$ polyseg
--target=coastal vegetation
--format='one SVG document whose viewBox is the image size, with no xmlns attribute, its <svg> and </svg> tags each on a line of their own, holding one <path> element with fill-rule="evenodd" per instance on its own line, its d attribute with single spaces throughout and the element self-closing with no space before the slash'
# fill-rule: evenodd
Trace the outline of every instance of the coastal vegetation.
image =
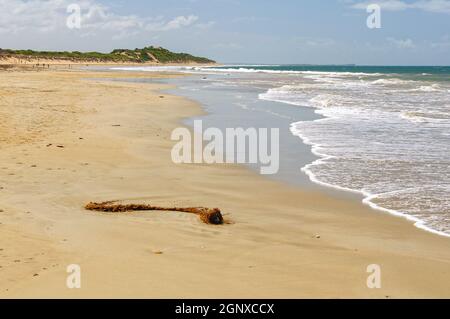
<svg viewBox="0 0 450 319">
<path fill-rule="evenodd" d="M 133 50 L 125 49 L 116 49 L 109 53 L 91 52 L 67 51 L 58 52 L 54 51 L 15 50 L 5 49 L 0 49 L 0 59 L 5 58 L 32 59 L 61 60 L 65 60 L 73 62 L 90 62 L 121 63 L 196 63 L 207 64 L 216 62 L 207 58 L 194 56 L 187 53 L 176 53 L 161 47 L 148 46 L 142 49 L 137 48 Z"/>
</svg>

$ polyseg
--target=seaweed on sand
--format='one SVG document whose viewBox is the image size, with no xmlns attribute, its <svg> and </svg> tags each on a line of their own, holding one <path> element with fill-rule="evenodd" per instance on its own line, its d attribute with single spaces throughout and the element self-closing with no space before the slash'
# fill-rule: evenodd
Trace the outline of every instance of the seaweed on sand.
<svg viewBox="0 0 450 319">
<path fill-rule="evenodd" d="M 198 215 L 201 221 L 207 224 L 220 225 L 224 224 L 224 220 L 220 210 L 221 209 L 215 208 L 212 209 L 203 207 L 190 207 L 186 208 L 170 207 L 164 207 L 154 206 L 143 204 L 118 204 L 114 201 L 109 201 L 107 202 L 98 203 L 92 202 L 88 203 L 85 207 L 86 210 L 94 211 L 107 212 L 115 212 L 113 213 L 136 211 L 164 211 L 181 212 L 194 214 Z"/>
</svg>

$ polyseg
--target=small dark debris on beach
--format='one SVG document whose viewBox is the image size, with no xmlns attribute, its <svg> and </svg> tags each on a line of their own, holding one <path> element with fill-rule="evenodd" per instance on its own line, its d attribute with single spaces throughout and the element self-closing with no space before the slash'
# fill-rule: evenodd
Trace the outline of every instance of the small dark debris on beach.
<svg viewBox="0 0 450 319">
<path fill-rule="evenodd" d="M 199 207 L 180 208 L 176 207 L 164 207 L 154 206 L 142 204 L 115 204 L 114 205 L 115 201 L 107 201 L 109 202 L 96 203 L 92 202 L 86 205 L 85 208 L 87 210 L 105 212 L 113 212 L 117 213 L 119 212 L 142 211 L 168 211 L 189 213 L 198 215 L 201 221 L 207 224 L 218 225 L 224 224 L 224 220 L 222 215 L 220 209 L 216 208 L 210 209 L 211 208 Z"/>
</svg>

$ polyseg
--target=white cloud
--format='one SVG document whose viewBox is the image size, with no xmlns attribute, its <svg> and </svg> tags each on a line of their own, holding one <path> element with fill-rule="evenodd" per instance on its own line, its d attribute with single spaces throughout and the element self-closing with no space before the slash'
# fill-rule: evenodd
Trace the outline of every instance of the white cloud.
<svg viewBox="0 0 450 319">
<path fill-rule="evenodd" d="M 93 0 L 83 0 L 79 1 L 69 0 L 0 0 L 0 32 L 9 33 L 17 33 L 21 31 L 27 31 L 48 32 L 57 30 L 60 31 L 66 29 L 66 19 L 70 15 L 67 11 L 67 7 L 72 3 L 76 3 L 80 5 L 81 9 L 81 36 L 91 36 L 103 32 L 111 33 L 114 37 L 136 34 L 142 32 L 158 32 L 175 30 L 187 27 L 195 24 L 199 19 L 196 15 L 182 16 L 178 16 L 171 19 L 166 19 L 163 17 L 143 17 L 135 15 L 121 15 L 114 12 L 109 8 Z"/>
<path fill-rule="evenodd" d="M 179 16 L 175 18 L 167 23 L 163 24 L 160 30 L 166 31 L 171 30 L 173 30 L 192 25 L 193 24 L 198 20 L 198 16 L 191 15 L 186 17 L 184 16 Z"/>
<path fill-rule="evenodd" d="M 417 0 L 413 2 L 407 3 L 406 1 L 398 0 L 384 0 L 378 1 L 368 1 L 353 3 L 351 6 L 352 8 L 365 10 L 369 4 L 379 4 L 383 10 L 392 11 L 401 11 L 409 9 L 415 9 L 429 12 L 440 13 L 450 13 L 450 0 Z"/>
<path fill-rule="evenodd" d="M 397 39 L 390 37 L 391 38 L 387 38 L 387 39 L 391 44 L 400 49 L 412 49 L 416 47 L 416 46 L 412 40 L 408 38 L 409 39 Z"/>
</svg>

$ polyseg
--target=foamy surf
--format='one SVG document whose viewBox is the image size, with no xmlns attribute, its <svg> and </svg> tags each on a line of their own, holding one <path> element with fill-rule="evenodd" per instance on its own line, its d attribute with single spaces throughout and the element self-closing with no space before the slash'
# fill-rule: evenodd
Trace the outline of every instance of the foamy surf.
<svg viewBox="0 0 450 319">
<path fill-rule="evenodd" d="M 445 82 L 439 83 L 426 83 L 416 76 L 397 78 L 398 74 L 392 75 L 384 74 L 382 79 L 365 78 L 362 82 L 359 74 L 351 77 L 332 74 L 302 78 L 314 81 L 313 85 L 303 80 L 271 89 L 259 95 L 260 99 L 313 108 L 324 118 L 310 122 L 296 122 L 291 124 L 291 132 L 306 144 L 311 145 L 313 153 L 319 158 L 301 169 L 312 182 L 331 188 L 362 194 L 363 203 L 377 210 L 405 218 L 414 223 L 416 227 L 443 236 L 450 237 L 450 201 L 444 198 L 450 198 L 450 157 L 445 150 L 450 148 L 450 141 L 446 133 L 450 128 L 450 97 L 446 94 L 449 84 Z"/>
<path fill-rule="evenodd" d="M 317 150 L 321 145 L 315 145 L 293 127 L 297 123 L 293 123 L 291 127 L 292 133 L 297 136 L 300 137 L 305 144 L 312 146 L 312 152 L 320 158 L 300 169 L 309 177 L 309 179 L 313 182 L 322 186 L 339 190 L 360 194 L 363 196 L 362 202 L 373 209 L 391 214 L 392 215 L 404 218 L 414 223 L 414 226 L 420 229 L 445 237 L 450 237 L 448 233 L 436 230 L 426 225 L 425 221 L 411 215 L 407 212 L 404 212 L 383 207 L 372 201 L 385 194 L 375 194 L 359 189 L 354 189 L 333 184 L 328 183 L 321 180 L 312 172 L 311 168 L 315 166 L 320 166 L 333 157 L 325 154 Z M 320 121 L 325 119 L 321 119 Z"/>
<path fill-rule="evenodd" d="M 311 108 L 323 117 L 318 120 L 291 123 L 291 133 L 310 146 L 318 159 L 304 166 L 302 170 L 312 182 L 337 189 L 362 194 L 364 204 L 381 211 L 406 218 L 414 223 L 417 227 L 446 237 L 450 236 L 450 136 L 450 76 L 450 68 L 416 67 L 297 66 L 248 66 L 241 65 L 221 67 L 177 67 L 178 71 L 197 74 L 214 74 L 213 80 L 206 81 L 208 86 L 232 90 L 245 86 L 261 92 L 258 99 Z M 258 110 L 241 101 L 237 101 L 237 106 L 245 110 Z M 277 117 L 286 116 L 270 110 L 270 114 Z M 176 71 L 173 67 L 163 67 L 167 71 Z"/>
</svg>

